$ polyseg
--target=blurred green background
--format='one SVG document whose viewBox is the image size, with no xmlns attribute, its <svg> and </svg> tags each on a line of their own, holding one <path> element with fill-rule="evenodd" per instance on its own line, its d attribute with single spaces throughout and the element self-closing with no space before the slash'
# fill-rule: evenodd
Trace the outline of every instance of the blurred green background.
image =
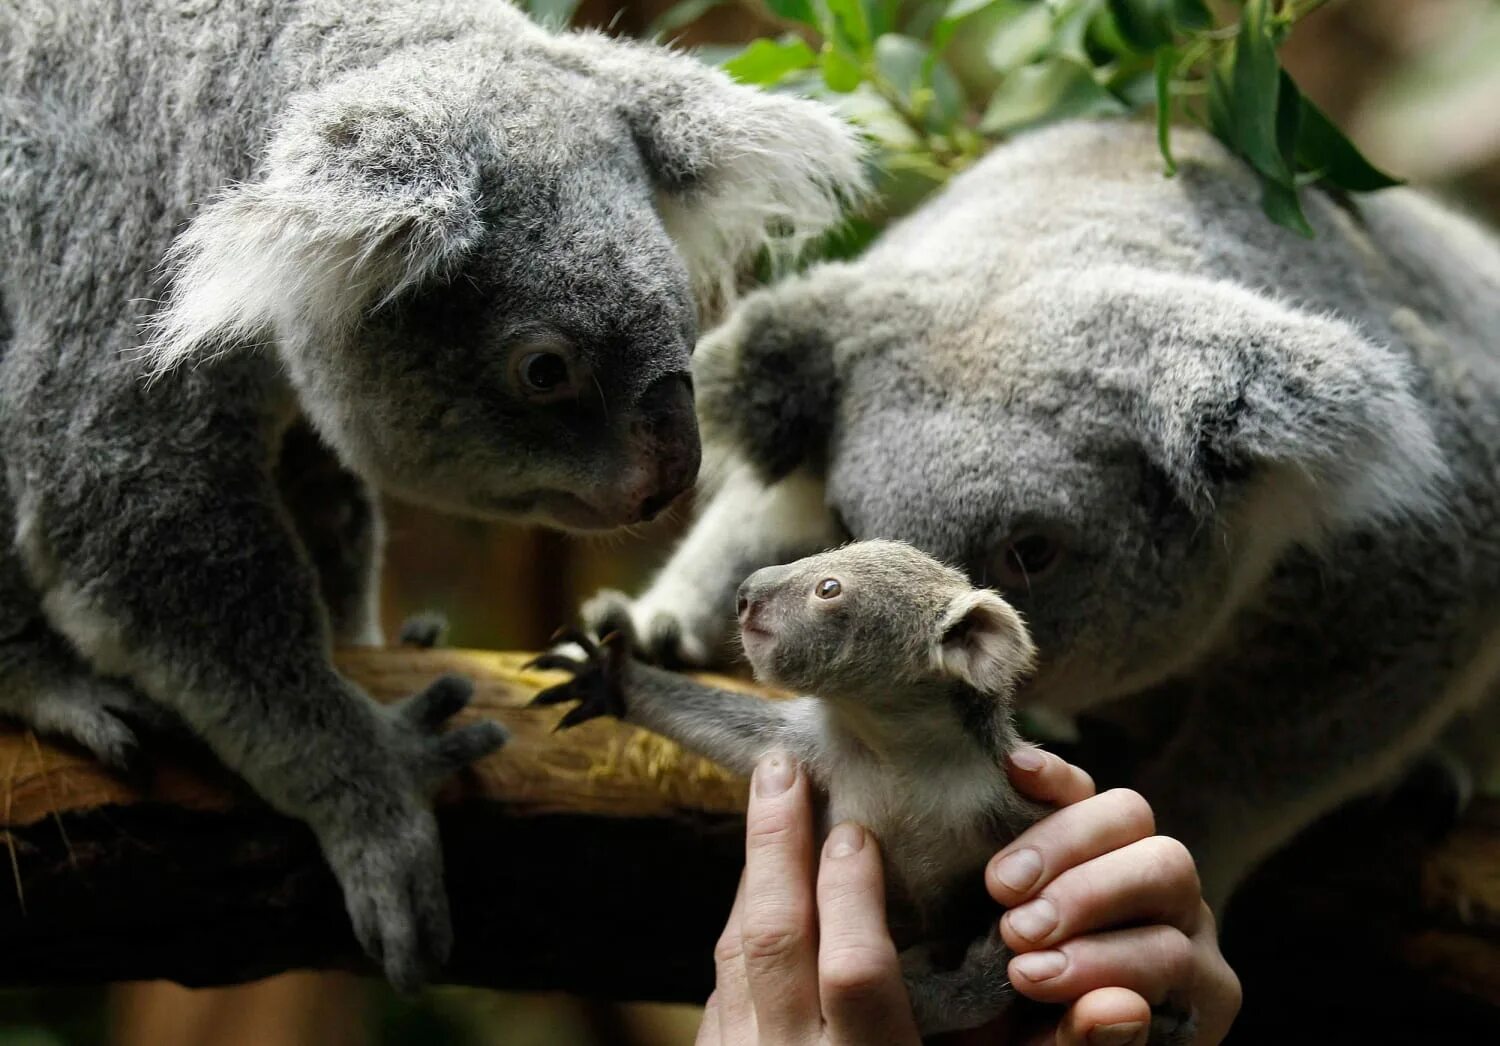
<svg viewBox="0 0 1500 1046">
<path fill-rule="evenodd" d="M 168 985 L 0 991 L 0 1046 L 56 1046 L 113 1042 L 131 1046 L 431 1044 L 601 1046 L 690 1043 L 698 1014 L 692 1007 L 618 1006 L 559 997 L 438 988 L 405 1000 L 377 983 L 336 975 L 290 975 L 237 991 L 190 992 Z M 1297 25 L 1280 56 L 1303 92 L 1334 119 L 1375 163 L 1402 178 L 1433 185 L 1493 219 L 1500 215 L 1500 3 L 1490 0 L 1338 0 L 1320 5 Z M 390 504 L 385 611 L 388 630 L 416 609 L 439 609 L 450 618 L 452 645 L 485 648 L 535 648 L 584 598 L 602 585 L 632 589 L 660 562 L 692 512 L 689 504 L 628 535 L 586 539 L 452 519 L 413 506 Z M 776 36 L 788 27 L 760 0 L 638 0 L 533 1 L 533 8 L 627 35 L 656 31 L 718 56 L 757 37 Z M 963 83 L 984 78 L 986 54 L 1009 44 L 993 36 L 1006 22 L 977 18 L 961 27 L 943 55 Z M 597 947 L 629 947 L 602 929 Z M 916 202 L 935 182 L 917 188 L 905 205 Z M 1011 11 L 1042 4 L 997 2 Z"/>
</svg>

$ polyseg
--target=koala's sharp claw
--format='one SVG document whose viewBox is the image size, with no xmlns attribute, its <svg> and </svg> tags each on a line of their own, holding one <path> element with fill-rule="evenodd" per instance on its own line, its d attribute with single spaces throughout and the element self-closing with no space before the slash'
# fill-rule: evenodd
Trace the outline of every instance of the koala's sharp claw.
<svg viewBox="0 0 1500 1046">
<path fill-rule="evenodd" d="M 586 662 L 562 654 L 549 652 L 541 654 L 527 662 L 523 667 L 524 670 L 564 670 L 576 673 L 586 667 Z"/>
<path fill-rule="evenodd" d="M 579 700 L 580 696 L 576 684 L 576 679 L 559 684 L 541 691 L 534 696 L 528 704 L 528 707 L 544 707 Z"/>
<path fill-rule="evenodd" d="M 575 626 L 567 625 L 559 628 L 554 632 L 549 642 L 548 646 L 557 646 L 567 643 L 573 643 L 585 652 L 589 657 L 593 657 L 597 652 L 597 646 L 591 636 Z"/>
</svg>

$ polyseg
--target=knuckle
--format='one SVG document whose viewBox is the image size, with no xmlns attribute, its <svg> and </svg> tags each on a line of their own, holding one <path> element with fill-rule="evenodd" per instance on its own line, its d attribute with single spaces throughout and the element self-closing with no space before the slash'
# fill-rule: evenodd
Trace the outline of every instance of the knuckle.
<svg viewBox="0 0 1500 1046">
<path fill-rule="evenodd" d="M 786 964 L 807 946 L 807 935 L 796 927 L 783 925 L 748 927 L 742 932 L 741 951 L 745 962 L 749 965 L 760 967 L 773 967 Z"/>
<path fill-rule="evenodd" d="M 871 944 L 855 944 L 851 943 L 827 949 L 819 964 L 819 981 L 822 994 L 844 1000 L 857 1000 L 882 994 L 899 973 L 894 952 Z"/>
<path fill-rule="evenodd" d="M 1153 950 L 1160 970 L 1164 976 L 1166 985 L 1173 988 L 1190 986 L 1193 973 L 1193 949 L 1191 941 L 1181 932 L 1173 928 L 1163 926 L 1156 930 Z"/>
<path fill-rule="evenodd" d="M 1121 822 L 1140 833 L 1141 837 L 1149 836 L 1155 832 L 1155 817 L 1150 804 L 1142 794 L 1130 788 L 1114 788 L 1100 797 L 1106 799 L 1113 805 L 1115 815 Z"/>
<path fill-rule="evenodd" d="M 1190 852 L 1182 842 L 1170 836 L 1154 835 L 1147 840 L 1157 875 L 1163 881 L 1179 887 L 1191 886 L 1197 892 L 1198 876 L 1196 863 Z"/>
</svg>

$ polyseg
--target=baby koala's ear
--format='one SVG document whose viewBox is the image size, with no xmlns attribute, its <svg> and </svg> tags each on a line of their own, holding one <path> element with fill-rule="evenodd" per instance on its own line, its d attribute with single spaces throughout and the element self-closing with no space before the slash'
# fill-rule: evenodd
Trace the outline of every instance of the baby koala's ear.
<svg viewBox="0 0 1500 1046">
<path fill-rule="evenodd" d="M 151 319 L 145 354 L 152 371 L 160 373 L 204 350 L 289 329 L 325 332 L 356 321 L 364 307 L 392 296 L 453 264 L 483 231 L 479 186 L 482 138 L 454 98 L 464 97 L 437 73 L 391 86 L 390 79 L 366 84 L 375 73 L 364 69 L 293 100 L 272 133 L 258 179 L 229 187 L 180 233 L 165 259 L 170 285 L 164 307 Z"/>
<path fill-rule="evenodd" d="M 1037 651 L 1020 616 L 1003 598 L 988 590 L 975 590 L 961 593 L 953 599 L 939 621 L 933 658 L 938 668 L 951 677 L 962 680 L 982 692 L 1005 696 L 1012 691 L 1017 681 L 1033 667 Z"/>
</svg>

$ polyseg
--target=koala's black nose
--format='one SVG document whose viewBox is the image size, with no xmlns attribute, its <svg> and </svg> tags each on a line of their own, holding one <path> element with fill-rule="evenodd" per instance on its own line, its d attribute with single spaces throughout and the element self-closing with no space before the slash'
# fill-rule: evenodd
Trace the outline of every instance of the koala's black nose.
<svg viewBox="0 0 1500 1046">
<path fill-rule="evenodd" d="M 739 588 L 736 595 L 736 613 L 738 617 L 743 617 L 749 605 L 749 598 L 746 592 L 746 585 L 742 583 Z"/>
<path fill-rule="evenodd" d="M 695 482 L 701 462 L 701 444 L 694 410 L 690 380 L 686 374 L 672 374 L 658 379 L 647 389 L 638 402 L 636 422 L 633 427 L 638 448 L 637 453 L 642 456 L 644 481 L 637 490 L 637 517 L 642 520 L 651 520 Z"/>
</svg>

